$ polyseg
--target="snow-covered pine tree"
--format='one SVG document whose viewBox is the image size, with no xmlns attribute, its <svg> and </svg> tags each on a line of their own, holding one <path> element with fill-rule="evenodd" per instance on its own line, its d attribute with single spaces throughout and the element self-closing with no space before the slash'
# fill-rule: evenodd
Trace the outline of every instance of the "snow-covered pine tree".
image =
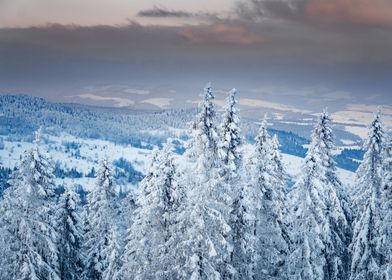
<svg viewBox="0 0 392 280">
<path fill-rule="evenodd" d="M 137 208 L 134 213 L 133 224 L 129 231 L 128 243 L 125 250 L 126 263 L 125 264 L 125 273 L 129 279 L 176 279 L 177 277 L 173 268 L 176 251 L 172 248 L 172 240 L 174 232 L 173 227 L 176 223 L 176 212 L 180 204 L 183 197 L 182 191 L 178 183 L 177 170 L 173 155 L 173 147 L 169 141 L 160 153 L 154 157 L 149 174 L 141 183 L 141 192 L 137 200 Z"/>
<path fill-rule="evenodd" d="M 300 279 L 347 279 L 349 267 L 349 257 L 347 248 L 350 241 L 350 229 L 347 215 L 350 211 L 347 206 L 343 187 L 337 177 L 335 164 L 332 158 L 333 142 L 334 138 L 331 127 L 331 119 L 325 110 L 314 129 L 312 135 L 312 140 L 306 157 L 302 175 L 291 193 L 293 214 L 293 249 L 290 261 L 290 272 Z"/>
<path fill-rule="evenodd" d="M 286 195 L 286 182 L 287 174 L 283 165 L 282 161 L 282 157 L 280 151 L 280 145 L 279 140 L 276 134 L 272 137 L 270 146 L 271 170 L 271 177 L 275 195 L 274 202 L 276 210 L 277 210 L 278 222 L 282 231 L 281 233 L 288 247 L 290 245 L 289 228 L 289 215 L 287 202 Z M 288 251 L 284 252 L 288 254 Z"/>
<path fill-rule="evenodd" d="M 384 261 L 384 257 L 381 253 L 381 251 L 377 244 L 380 240 L 379 232 L 381 225 L 380 210 L 374 195 L 366 201 L 361 214 L 356 219 L 354 223 L 354 228 L 353 241 L 351 245 L 352 257 L 351 271 L 350 280 L 359 280 L 366 279 L 375 280 L 382 279 L 383 270 L 382 266 Z"/>
<path fill-rule="evenodd" d="M 59 274 L 61 279 L 68 280 L 75 280 L 80 279 L 83 269 L 83 260 L 84 260 L 82 247 L 83 245 L 83 225 L 79 213 L 78 205 L 79 201 L 78 195 L 76 193 L 72 188 L 66 187 L 64 192 L 60 197 L 56 217 L 57 226 L 56 227 L 59 234 L 57 244 L 59 251 Z"/>
<path fill-rule="evenodd" d="M 254 265 L 254 274 L 256 279 L 281 279 L 285 277 L 285 260 L 288 249 L 288 245 L 285 236 L 285 232 L 284 223 L 281 222 L 281 207 L 284 207 L 277 200 L 281 194 L 276 187 L 276 180 L 274 180 L 274 175 L 278 175 L 274 171 L 275 167 L 271 158 L 271 139 L 267 130 L 267 121 L 265 117 L 262 123 L 254 145 L 254 149 L 249 159 L 248 169 L 250 170 L 250 183 L 253 190 L 249 190 L 254 195 L 246 197 L 248 200 L 257 199 L 249 204 L 254 205 L 255 217 L 254 228 L 256 243 L 251 258 L 256 262 Z"/>
<path fill-rule="evenodd" d="M 226 100 L 226 105 L 221 124 L 220 131 L 220 140 L 218 146 L 219 151 L 219 155 L 223 163 L 221 169 L 222 173 L 221 175 L 227 179 L 235 178 L 239 176 L 238 172 L 241 166 L 242 156 L 240 149 L 242 143 L 241 132 L 239 125 L 240 121 L 238 114 L 239 110 L 235 107 L 238 102 L 236 99 L 236 90 L 232 89 L 229 94 Z"/>
<path fill-rule="evenodd" d="M 122 250 L 118 239 L 119 239 L 116 228 L 112 226 L 109 231 L 108 244 L 104 249 L 103 254 L 106 255 L 108 266 L 103 272 L 102 277 L 103 280 L 121 280 L 126 279 L 122 273 L 123 272 L 122 267 L 122 261 L 121 254 Z"/>
<path fill-rule="evenodd" d="M 105 254 L 107 253 L 110 243 L 109 239 L 111 230 L 116 229 L 115 218 L 116 204 L 116 194 L 114 189 L 114 185 L 108 161 L 105 159 L 100 163 L 100 167 L 97 173 L 96 185 L 89 195 L 86 210 L 85 218 L 87 219 L 85 232 L 85 247 L 86 257 L 84 266 L 85 270 L 83 274 L 85 279 L 102 279 L 106 269 L 108 268 L 110 255 Z"/>
<path fill-rule="evenodd" d="M 232 246 L 229 239 L 230 227 L 228 223 L 230 212 L 231 199 L 228 188 L 220 176 L 220 159 L 218 155 L 218 138 L 214 122 L 215 110 L 212 101 L 214 97 L 209 83 L 205 88 L 200 107 L 200 112 L 195 123 L 187 154 L 191 157 L 193 162 L 188 173 L 187 185 L 188 193 L 186 205 L 180 212 L 180 222 L 184 231 L 182 239 L 179 243 L 179 249 L 184 256 L 181 273 L 181 279 L 220 279 L 229 275 L 234 275 L 234 271 L 228 261 L 232 252 Z"/>
<path fill-rule="evenodd" d="M 381 229 L 383 222 L 383 214 L 381 194 L 381 186 L 382 180 L 380 176 L 383 159 L 384 131 L 379 112 L 375 114 L 369 129 L 368 138 L 365 145 L 366 151 L 362 162 L 357 171 L 356 191 L 354 190 L 353 204 L 356 211 L 356 216 L 353 225 L 353 238 L 351 246 L 352 255 L 351 272 L 350 279 L 354 280 L 365 279 L 382 279 L 383 267 L 385 258 L 380 247 Z"/>
<path fill-rule="evenodd" d="M 366 151 L 362 162 L 358 168 L 356 173 L 357 177 L 351 193 L 352 204 L 352 208 L 355 216 L 361 215 L 363 206 L 364 208 L 367 203 L 366 202 L 371 196 L 374 189 L 378 194 L 381 180 L 380 175 L 380 169 L 382 162 L 382 147 L 384 143 L 384 129 L 382 124 L 380 112 L 376 112 L 369 128 L 368 137 L 365 143 L 364 148 Z"/>
<path fill-rule="evenodd" d="M 326 222 L 323 216 L 323 212 L 324 204 L 319 195 L 319 189 L 323 186 L 318 178 L 322 176 L 320 173 L 318 160 L 314 154 L 309 152 L 305 159 L 305 164 L 302 170 L 303 173 L 300 179 L 289 194 L 291 198 L 292 207 L 291 211 L 292 219 L 292 234 L 291 238 L 292 244 L 288 264 L 289 279 L 307 280 L 316 279 L 325 279 L 324 270 L 326 263 L 324 252 L 325 246 L 322 238 L 323 226 Z"/>
<path fill-rule="evenodd" d="M 320 159 L 325 171 L 323 182 L 326 186 L 323 193 L 324 197 L 326 215 L 329 225 L 325 228 L 324 235 L 326 262 L 325 275 L 326 279 L 343 279 L 348 277 L 348 272 L 350 265 L 348 247 L 351 241 L 352 232 L 350 226 L 352 215 L 347 196 L 346 191 L 343 186 L 336 173 L 336 164 L 333 158 L 333 150 L 335 149 L 334 140 L 334 136 L 331 125 L 332 121 L 326 109 L 321 115 L 314 131 L 315 140 L 318 144 L 316 146 Z"/>
<path fill-rule="evenodd" d="M 335 144 L 334 143 L 335 137 L 333 133 L 331 124 L 332 120 L 326 108 L 323 113 L 320 117 L 319 122 L 317 129 L 317 134 L 319 137 L 320 144 L 318 148 L 320 150 L 320 154 L 322 154 L 322 163 L 325 168 L 327 180 L 332 184 L 337 195 L 342 209 L 344 213 L 345 218 L 349 224 L 351 224 L 353 217 L 352 211 L 350 205 L 348 196 L 347 191 L 338 177 L 336 171 L 337 171 L 335 159 L 334 161 L 333 156 L 333 152 L 335 148 Z M 346 237 L 344 238 L 346 242 L 349 242 L 351 237 L 351 231 L 346 225 L 341 229 L 344 229 Z"/>
<path fill-rule="evenodd" d="M 124 237 L 126 244 L 129 235 L 129 231 L 132 227 L 134 220 L 134 211 L 138 208 L 137 201 L 138 197 L 148 195 L 149 189 L 141 186 L 150 185 L 150 181 L 153 180 L 154 176 L 156 176 L 152 173 L 156 168 L 157 160 L 159 155 L 159 151 L 157 147 L 154 147 L 151 153 L 151 157 L 148 161 L 149 161 L 150 165 L 147 169 L 147 173 L 143 179 L 141 185 L 138 189 L 129 191 L 121 206 L 122 208 L 122 213 L 124 221 L 123 221 L 126 229 L 124 234 L 125 238 Z M 124 248 L 127 245 L 125 244 Z"/>
<path fill-rule="evenodd" d="M 213 103 L 214 97 L 211 84 L 209 82 L 204 89 L 204 93 L 200 96 L 203 98 L 199 106 L 200 112 L 192 126 L 191 137 L 186 146 L 186 155 L 191 159 L 198 159 L 199 155 L 206 159 L 203 161 L 198 160 L 198 164 L 202 166 L 205 161 L 204 167 L 202 167 L 207 169 L 216 165 L 217 163 L 218 136 L 217 129 L 214 123 L 215 117 L 216 116 L 215 107 Z M 207 166 L 208 164 L 212 166 Z"/>
<path fill-rule="evenodd" d="M 383 256 L 384 257 L 381 269 L 384 272 L 383 279 L 392 279 L 392 139 L 390 135 L 384 145 L 383 161 L 381 173 L 382 182 L 381 189 L 382 218 L 380 233 L 380 239 L 378 245 Z"/>
<path fill-rule="evenodd" d="M 242 227 L 246 227 L 244 219 L 246 205 L 244 201 L 242 180 L 241 176 L 242 160 L 242 153 L 241 148 L 242 142 L 241 131 L 239 126 L 240 120 L 236 106 L 238 102 L 236 99 L 236 90 L 232 88 L 226 100 L 226 104 L 220 128 L 220 137 L 218 147 L 219 156 L 222 162 L 220 170 L 220 174 L 223 180 L 222 184 L 227 184 L 228 193 L 231 197 L 232 202 L 229 219 L 229 224 L 232 230 L 230 238 L 233 245 L 233 250 L 229 261 L 237 272 L 236 278 L 240 279 L 244 277 L 239 274 L 243 274 L 247 267 L 247 259 L 245 249 L 243 245 L 244 234 L 246 230 Z M 233 276 L 227 275 L 222 278 L 228 278 Z"/>
<path fill-rule="evenodd" d="M 257 263 L 261 259 L 257 250 L 256 251 L 258 238 L 256 235 L 256 223 L 258 210 L 260 206 L 260 192 L 253 186 L 251 178 L 254 174 L 245 168 L 246 180 L 248 180 L 244 182 L 239 195 L 238 200 L 235 201 L 234 206 L 236 220 L 233 224 L 233 251 L 231 263 L 236 271 L 235 279 L 257 279 L 256 271 Z"/>
<path fill-rule="evenodd" d="M 0 262 L 1 266 L 0 270 L 2 279 L 13 279 L 34 280 L 43 279 L 54 280 L 60 279 L 58 259 L 58 251 L 56 243 L 57 237 L 57 233 L 54 226 L 54 185 L 52 167 L 45 155 L 40 151 L 41 129 L 36 132 L 34 144 L 32 149 L 24 154 L 24 156 L 10 183 L 11 187 L 5 191 L 4 198 L 1 204 L 0 217 L 0 230 L 3 234 L 2 247 L 2 253 L 0 257 Z"/>
</svg>

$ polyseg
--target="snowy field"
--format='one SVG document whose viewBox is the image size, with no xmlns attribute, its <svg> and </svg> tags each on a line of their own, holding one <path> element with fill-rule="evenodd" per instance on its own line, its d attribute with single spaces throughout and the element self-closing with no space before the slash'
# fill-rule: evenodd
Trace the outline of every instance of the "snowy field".
<svg viewBox="0 0 392 280">
<path fill-rule="evenodd" d="M 93 168 L 97 170 L 100 160 L 106 158 L 111 162 L 123 158 L 130 162 L 135 170 L 145 174 L 149 164 L 152 150 L 133 147 L 130 145 L 120 145 L 109 141 L 78 138 L 68 134 L 57 136 L 47 134 L 42 136 L 44 140 L 42 147 L 50 156 L 53 163 L 59 162 L 61 169 L 68 170 L 74 169 L 84 175 L 80 178 L 57 178 L 55 182 L 59 185 L 73 185 L 78 184 L 84 186 L 87 190 L 94 186 L 94 178 L 84 176 Z M 32 147 L 32 143 L 28 142 L 16 142 L 4 141 L 4 149 L 0 150 L 0 165 L 13 169 L 18 163 L 24 151 L 28 150 Z M 304 158 L 282 153 L 285 168 L 292 181 L 295 181 L 300 172 L 303 165 Z M 353 181 L 356 174 L 347 170 L 338 168 L 337 174 L 343 183 L 348 187 Z M 66 146 L 70 143 L 77 145 L 78 149 L 67 148 Z M 248 152 L 252 145 L 246 145 L 244 149 Z M 177 161 L 181 164 L 185 161 L 179 156 Z M 136 187 L 135 185 L 127 184 L 126 188 Z"/>
</svg>

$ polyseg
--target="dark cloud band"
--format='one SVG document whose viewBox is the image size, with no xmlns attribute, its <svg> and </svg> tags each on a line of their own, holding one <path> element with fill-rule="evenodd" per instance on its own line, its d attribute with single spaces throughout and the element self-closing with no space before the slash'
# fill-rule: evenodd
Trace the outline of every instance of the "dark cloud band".
<svg viewBox="0 0 392 280">
<path fill-rule="evenodd" d="M 185 18 L 194 17 L 194 14 L 189 12 L 177 10 L 170 10 L 163 7 L 157 6 L 152 7 L 154 8 L 139 11 L 137 15 L 140 17 L 144 17 L 163 18 Z"/>
<path fill-rule="evenodd" d="M 182 10 L 174 10 L 168 9 L 162 6 L 158 6 L 156 4 L 153 8 L 139 11 L 137 15 L 138 17 L 155 18 L 191 18 L 205 20 L 215 20 L 219 19 L 219 17 L 216 13 L 204 12 L 190 12 Z"/>
</svg>

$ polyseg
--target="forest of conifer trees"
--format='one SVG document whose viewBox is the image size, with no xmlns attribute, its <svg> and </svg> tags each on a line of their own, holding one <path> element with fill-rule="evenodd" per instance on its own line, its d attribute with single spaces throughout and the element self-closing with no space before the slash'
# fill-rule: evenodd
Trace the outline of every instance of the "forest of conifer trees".
<svg viewBox="0 0 392 280">
<path fill-rule="evenodd" d="M 67 186 L 62 194 L 55 191 L 52 159 L 44 152 L 40 144 L 41 130 L 37 131 L 33 147 L 25 153 L 17 168 L 13 173 L 0 203 L 0 279 L 43 280 L 65 280 L 88 279 L 100 280 L 157 279 L 270 279 L 381 280 L 392 279 L 392 145 L 390 137 L 383 127 L 380 113 L 375 113 L 365 144 L 366 153 L 350 187 L 342 183 L 336 174 L 337 168 L 333 159 L 334 143 L 332 120 L 326 110 L 319 116 L 312 132 L 310 145 L 303 163 L 300 175 L 292 188 L 287 188 L 287 177 L 281 157 L 278 138 L 268 133 L 266 117 L 262 122 L 254 144 L 246 146 L 242 134 L 235 89 L 230 91 L 220 124 L 216 123 L 216 110 L 213 102 L 214 96 L 211 86 L 207 85 L 204 90 L 198 114 L 192 125 L 185 155 L 176 155 L 170 138 L 162 149 L 153 151 L 150 166 L 136 193 L 121 199 L 116 192 L 110 160 L 103 158 L 96 176 L 96 185 L 88 195 L 87 204 L 82 204 L 73 186 Z"/>
</svg>

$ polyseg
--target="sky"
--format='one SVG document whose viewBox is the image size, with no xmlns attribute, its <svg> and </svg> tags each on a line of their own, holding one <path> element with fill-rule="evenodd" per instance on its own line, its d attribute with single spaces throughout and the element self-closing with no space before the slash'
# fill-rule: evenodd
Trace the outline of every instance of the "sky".
<svg viewBox="0 0 392 280">
<path fill-rule="evenodd" d="M 328 106 L 341 121 L 358 120 L 358 112 L 371 116 L 370 112 L 380 104 L 388 118 L 392 118 L 392 0 L 158 0 L 154 1 L 106 0 L 0 0 L 0 94 L 30 94 L 43 97 L 51 101 L 72 102 L 106 106 L 144 108 L 149 106 L 161 108 L 195 106 L 204 85 L 211 81 L 217 93 L 218 103 L 222 103 L 229 89 L 237 88 L 243 108 L 261 108 L 284 112 L 315 113 Z"/>
</svg>

